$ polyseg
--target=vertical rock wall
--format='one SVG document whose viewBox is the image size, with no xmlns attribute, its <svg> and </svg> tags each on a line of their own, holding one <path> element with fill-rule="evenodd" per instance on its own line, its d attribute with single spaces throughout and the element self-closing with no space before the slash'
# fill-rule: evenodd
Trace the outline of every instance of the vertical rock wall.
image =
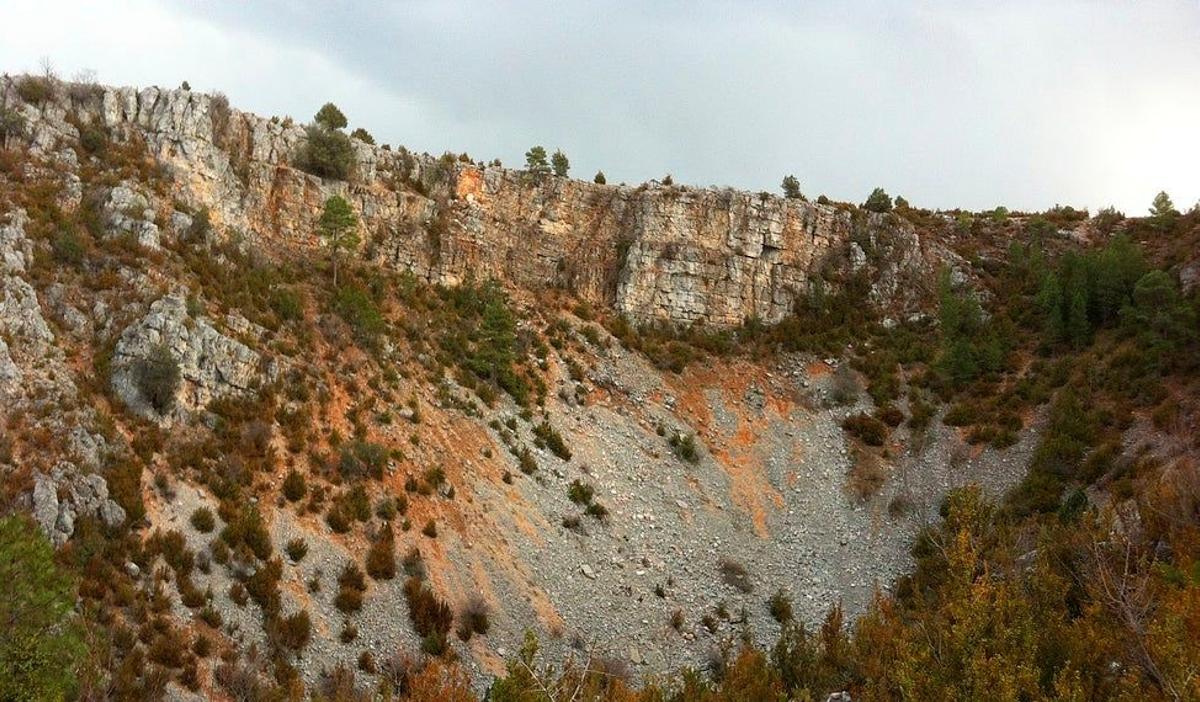
<svg viewBox="0 0 1200 702">
<path fill-rule="evenodd" d="M 79 123 L 98 121 L 118 140 L 141 139 L 166 170 L 170 201 L 192 210 L 207 207 L 217 227 L 269 243 L 268 249 L 292 255 L 313 255 L 320 243 L 314 232 L 324 199 L 334 193 L 348 197 L 362 216 L 366 244 L 362 255 L 382 265 L 407 270 L 429 280 L 447 283 L 494 277 L 524 288 L 560 287 L 592 302 L 611 306 L 635 320 L 728 326 L 753 318 L 769 322 L 781 320 L 818 275 L 830 283 L 858 271 L 871 278 L 876 303 L 901 305 L 929 278 L 930 260 L 912 226 L 899 218 L 726 189 L 697 189 L 651 183 L 635 187 L 602 185 L 549 176 L 533 180 L 524 172 L 395 151 L 354 141 L 358 166 L 351 182 L 325 181 L 289 166 L 305 135 L 302 127 L 287 119 L 265 118 L 231 109 L 220 98 L 182 90 L 104 88 L 86 101 L 61 96 L 56 104 L 24 107 L 32 125 L 31 144 L 49 154 L 65 153 Z"/>
</svg>

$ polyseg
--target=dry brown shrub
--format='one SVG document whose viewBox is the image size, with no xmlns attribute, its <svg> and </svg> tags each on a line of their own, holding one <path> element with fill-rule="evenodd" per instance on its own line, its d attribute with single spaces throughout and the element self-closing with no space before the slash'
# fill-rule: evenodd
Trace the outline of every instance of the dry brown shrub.
<svg viewBox="0 0 1200 702">
<path fill-rule="evenodd" d="M 435 658 L 409 679 L 406 699 L 412 702 L 472 702 L 476 699 L 471 690 L 470 683 L 466 675 L 457 665 L 452 664 L 446 665 Z"/>
<path fill-rule="evenodd" d="M 887 475 L 887 466 L 879 456 L 871 451 L 856 448 L 853 455 L 853 463 L 847 475 L 847 489 L 854 497 L 863 502 L 868 500 L 875 495 L 885 482 Z"/>
</svg>

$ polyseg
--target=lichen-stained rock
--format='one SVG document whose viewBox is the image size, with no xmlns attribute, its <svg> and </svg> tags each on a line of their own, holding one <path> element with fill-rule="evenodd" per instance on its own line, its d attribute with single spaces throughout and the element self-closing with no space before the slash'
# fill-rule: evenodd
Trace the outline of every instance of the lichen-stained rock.
<svg viewBox="0 0 1200 702">
<path fill-rule="evenodd" d="M 61 460 L 47 475 L 38 473 L 34 477 L 34 487 L 32 495 L 32 512 L 34 519 L 50 541 L 56 546 L 62 546 L 73 533 L 76 520 L 87 515 L 100 519 L 106 526 L 115 527 L 124 522 L 126 515 L 123 509 L 110 498 L 106 481 L 102 476 L 95 474 L 83 474 L 71 463 Z"/>
<path fill-rule="evenodd" d="M 112 385 L 114 391 L 130 409 L 141 416 L 154 420 L 163 420 L 142 395 L 135 377 L 138 361 L 148 358 L 158 346 L 165 347 L 178 364 L 181 381 L 175 399 L 175 408 L 186 411 L 193 411 L 204 408 L 213 399 L 250 392 L 271 375 L 259 354 L 242 343 L 222 334 L 206 319 L 189 315 L 186 299 L 180 295 L 168 295 L 154 302 L 145 316 L 126 329 L 121 335 L 114 351 Z"/>
</svg>

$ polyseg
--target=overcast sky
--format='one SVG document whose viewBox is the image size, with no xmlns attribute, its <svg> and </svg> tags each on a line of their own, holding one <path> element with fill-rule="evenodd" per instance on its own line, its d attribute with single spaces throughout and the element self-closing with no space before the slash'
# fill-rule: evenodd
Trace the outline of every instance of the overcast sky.
<svg viewBox="0 0 1200 702">
<path fill-rule="evenodd" d="M 876 184 L 922 206 L 1041 209 L 1059 203 L 1096 208 L 1112 203 L 1130 213 L 1143 213 L 1156 191 L 1166 189 L 1183 209 L 1200 199 L 1200 0 L 1116 2 L 773 2 L 573 1 L 358 2 L 147 0 L 65 3 L 42 0 L 0 0 L 0 72 L 32 70 L 47 56 L 63 76 L 91 68 L 103 83 L 176 86 L 186 78 L 196 90 L 222 90 L 239 108 L 307 120 L 328 99 L 379 140 L 433 153 L 451 150 L 517 167 L 534 142 L 566 151 L 578 178 L 603 168 L 610 182 L 637 182 L 671 173 L 679 182 L 777 191 L 782 175 L 794 172 L 806 193 L 860 202 Z"/>
</svg>

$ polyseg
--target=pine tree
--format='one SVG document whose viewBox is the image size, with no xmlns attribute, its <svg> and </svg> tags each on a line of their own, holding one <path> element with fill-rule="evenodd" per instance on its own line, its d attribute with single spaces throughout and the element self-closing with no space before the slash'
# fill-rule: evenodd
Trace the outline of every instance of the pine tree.
<svg viewBox="0 0 1200 702">
<path fill-rule="evenodd" d="M 891 197 L 881 188 L 877 187 L 872 192 L 863 205 L 864 209 L 874 212 L 883 213 L 891 211 L 893 205 Z"/>
<path fill-rule="evenodd" d="M 332 103 L 327 103 L 314 115 L 314 121 L 318 124 L 332 130 L 344 129 L 348 123 L 346 116 Z"/>
<path fill-rule="evenodd" d="M 514 348 L 516 340 L 515 321 L 504 294 L 497 283 L 490 281 L 484 287 L 481 295 L 484 303 L 478 334 L 478 341 L 472 361 L 473 370 L 482 377 L 494 382 L 511 371 L 511 365 L 515 358 Z"/>
<path fill-rule="evenodd" d="M 1064 321 L 1063 292 L 1057 273 L 1049 271 L 1044 276 L 1035 301 L 1042 315 L 1044 336 L 1047 343 L 1054 344 L 1063 340 L 1066 332 Z"/>
<path fill-rule="evenodd" d="M 329 198 L 325 203 L 323 212 L 318 223 L 318 230 L 320 235 L 330 249 L 333 266 L 333 285 L 337 288 L 339 260 L 342 251 L 356 247 L 360 242 L 357 230 L 357 219 L 348 202 L 340 196 L 336 195 Z"/>
<path fill-rule="evenodd" d="M 539 145 L 535 145 L 526 152 L 526 170 L 530 175 L 540 177 L 548 174 L 552 171 L 548 162 L 545 148 Z"/>
<path fill-rule="evenodd" d="M 781 186 L 785 197 L 789 199 L 801 199 L 802 196 L 798 179 L 793 175 L 789 174 L 783 178 Z"/>
<path fill-rule="evenodd" d="M 1164 191 L 1160 191 L 1154 198 L 1150 212 L 1156 227 L 1164 231 L 1172 228 L 1179 214 L 1174 205 L 1169 195 Z"/>
<path fill-rule="evenodd" d="M 1067 335 L 1076 347 L 1080 348 L 1086 345 L 1090 337 L 1091 328 L 1088 316 L 1087 294 L 1085 286 L 1075 285 L 1071 291 L 1067 310 L 1066 329 Z"/>
<path fill-rule="evenodd" d="M 326 103 L 314 117 L 314 122 L 306 127 L 306 139 L 296 156 L 296 165 L 305 171 L 324 178 L 347 179 L 354 165 L 354 149 L 350 139 L 341 129 L 347 125 L 347 118 L 333 103 Z"/>
<path fill-rule="evenodd" d="M 551 157 L 551 164 L 555 175 L 559 177 L 567 177 L 569 169 L 569 158 L 560 150 L 556 150 Z"/>
<path fill-rule="evenodd" d="M 602 170 L 597 172 L 592 181 L 597 184 L 606 184 L 606 177 Z"/>
</svg>

